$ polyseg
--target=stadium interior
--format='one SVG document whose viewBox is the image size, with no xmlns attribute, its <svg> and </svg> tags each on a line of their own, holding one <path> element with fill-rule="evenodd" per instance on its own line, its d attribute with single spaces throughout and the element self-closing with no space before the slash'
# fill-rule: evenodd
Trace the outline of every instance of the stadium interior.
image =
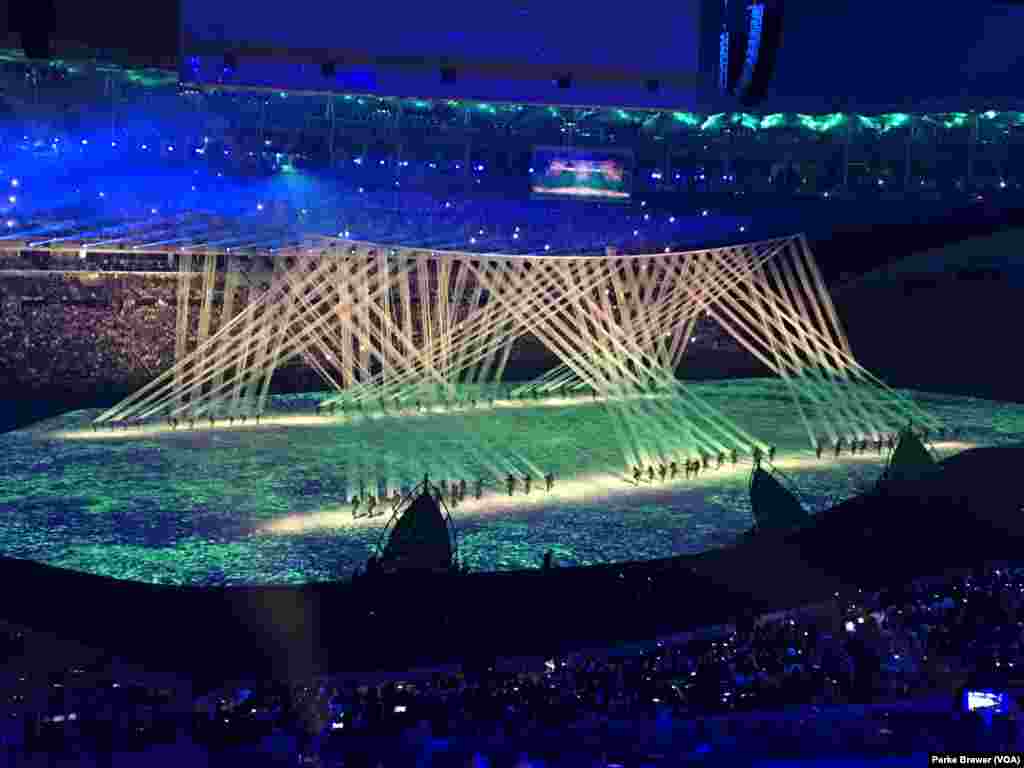
<svg viewBox="0 0 1024 768">
<path fill-rule="evenodd" d="M 1023 499 L 1016 477 L 1024 448 L 1024 399 L 1016 372 L 1014 309 L 1023 289 L 1024 110 L 1013 40 L 1024 28 L 1022 5 L 1003 1 L 951 6 L 839 2 L 827 12 L 808 0 L 699 0 L 634 8 L 524 1 L 480 8 L 351 9 L 298 0 L 292 9 L 160 0 L 147 18 L 120 0 L 13 2 L 0 53 L 0 563 L 0 764 L 14 766 L 215 766 L 652 768 L 717 763 L 741 766 L 934 765 L 972 755 L 1018 761 L 1024 753 Z"/>
</svg>

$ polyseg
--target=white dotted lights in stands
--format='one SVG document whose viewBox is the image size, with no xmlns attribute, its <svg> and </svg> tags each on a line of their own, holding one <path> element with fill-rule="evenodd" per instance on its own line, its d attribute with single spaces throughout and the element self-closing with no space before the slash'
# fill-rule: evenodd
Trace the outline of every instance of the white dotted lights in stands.
<svg viewBox="0 0 1024 768">
<path fill-rule="evenodd" d="M 19 179 L 15 178 L 12 178 L 10 183 L 12 187 L 18 187 L 20 183 Z"/>
</svg>

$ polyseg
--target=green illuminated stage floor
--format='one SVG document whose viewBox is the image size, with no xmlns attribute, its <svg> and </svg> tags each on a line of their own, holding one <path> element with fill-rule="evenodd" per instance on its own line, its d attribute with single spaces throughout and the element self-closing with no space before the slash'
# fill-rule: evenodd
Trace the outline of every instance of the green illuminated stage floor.
<svg viewBox="0 0 1024 768">
<path fill-rule="evenodd" d="M 747 487 L 750 464 L 713 470 L 696 479 L 633 487 L 622 480 L 623 457 L 603 405 L 583 399 L 573 403 L 499 405 L 494 409 L 367 419 L 354 424 L 311 415 L 321 395 L 276 397 L 264 424 L 171 431 L 163 428 L 94 434 L 88 426 L 96 411 L 78 411 L 0 437 L 0 554 L 126 579 L 161 583 L 232 584 L 302 583 L 346 576 L 370 554 L 389 515 L 353 521 L 350 507 L 338 502 L 363 473 L 367 478 L 404 466 L 411 481 L 430 468 L 433 476 L 462 477 L 437 463 L 439 456 L 457 455 L 471 432 L 500 455 L 515 455 L 543 472 L 554 471 L 559 481 L 551 495 L 535 480 L 532 495 L 508 498 L 496 480 L 481 501 L 469 500 L 454 511 L 462 558 L 474 571 L 538 567 L 549 548 L 561 564 L 590 564 L 695 553 L 727 543 L 751 525 Z M 751 380 L 692 384 L 692 389 L 753 435 L 780 447 L 776 464 L 791 477 L 809 508 L 815 511 L 872 484 L 883 461 L 876 455 L 815 460 L 782 381 Z M 1024 438 L 1024 407 L 966 398 L 914 394 L 915 401 L 947 425 L 964 428 L 963 442 L 936 446 L 941 457 L 971 446 L 1015 442 Z M 478 456 L 466 455 L 463 465 L 470 489 L 481 466 Z"/>
</svg>

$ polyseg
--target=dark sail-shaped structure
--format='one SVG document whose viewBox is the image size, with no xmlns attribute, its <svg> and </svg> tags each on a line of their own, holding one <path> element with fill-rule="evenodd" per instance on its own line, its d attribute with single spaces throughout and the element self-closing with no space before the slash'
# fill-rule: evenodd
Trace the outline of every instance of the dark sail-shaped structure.
<svg viewBox="0 0 1024 768">
<path fill-rule="evenodd" d="M 806 521 L 808 516 L 796 496 L 771 474 L 757 465 L 751 475 L 750 496 L 756 531 L 787 530 L 798 527 Z"/>
<path fill-rule="evenodd" d="M 442 510 L 441 502 L 431 494 L 425 483 L 421 492 L 396 511 L 388 540 L 379 557 L 379 567 L 382 572 L 417 571 L 448 571 L 453 567 L 454 549 L 449 517 Z"/>
<path fill-rule="evenodd" d="M 936 461 L 913 430 L 907 429 L 901 433 L 899 441 L 891 456 L 888 466 L 879 482 L 881 486 L 890 486 L 919 480 L 935 470 L 938 466 Z"/>
</svg>

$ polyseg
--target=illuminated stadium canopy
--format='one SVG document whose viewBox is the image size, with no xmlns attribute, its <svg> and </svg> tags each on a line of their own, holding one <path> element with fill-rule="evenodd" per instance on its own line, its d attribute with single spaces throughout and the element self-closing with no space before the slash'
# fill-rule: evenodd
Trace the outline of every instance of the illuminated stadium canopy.
<svg viewBox="0 0 1024 768">
<path fill-rule="evenodd" d="M 712 3 L 701 0 L 646 4 L 626 10 L 621 4 L 584 2 L 449 3 L 388 5 L 362 4 L 329 5 L 315 0 L 294 0 L 283 24 L 281 7 L 230 0 L 215 3 L 187 0 L 181 4 L 182 42 L 180 68 L 182 81 L 191 84 L 281 88 L 326 92 L 353 92 L 389 96 L 454 97 L 535 103 L 651 107 L 672 105 L 697 108 L 702 32 L 702 9 Z"/>
</svg>

